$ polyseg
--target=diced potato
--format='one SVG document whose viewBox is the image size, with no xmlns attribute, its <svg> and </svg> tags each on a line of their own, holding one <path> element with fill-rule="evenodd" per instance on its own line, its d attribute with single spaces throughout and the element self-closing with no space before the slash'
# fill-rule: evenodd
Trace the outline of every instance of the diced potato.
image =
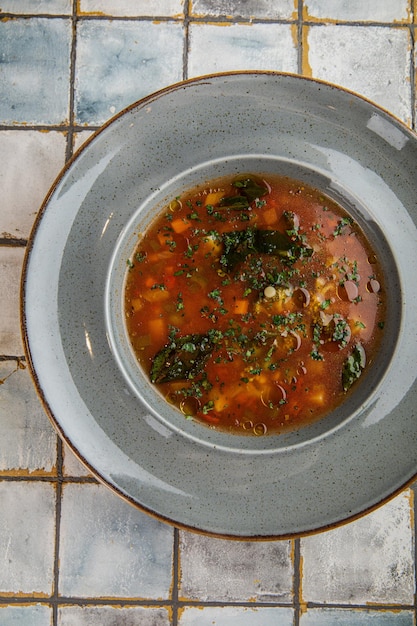
<svg viewBox="0 0 417 626">
<path fill-rule="evenodd" d="M 153 289 L 151 288 L 143 293 L 143 297 L 149 302 L 162 302 L 169 299 L 170 295 L 168 290 L 162 289 L 158 288 Z"/>
<path fill-rule="evenodd" d="M 214 401 L 214 409 L 216 412 L 220 412 L 227 408 L 228 404 L 227 399 L 222 396 L 221 396 Z"/>
<path fill-rule="evenodd" d="M 210 205 L 215 205 L 219 203 L 220 201 L 224 196 L 224 191 L 220 191 L 218 192 L 213 192 L 208 194 L 205 199 L 205 206 Z"/>
<path fill-rule="evenodd" d="M 131 300 L 131 304 L 134 310 L 135 311 L 139 311 L 143 307 L 144 303 L 142 298 L 135 298 Z"/>
<path fill-rule="evenodd" d="M 164 318 L 155 318 L 150 320 L 148 324 L 149 331 L 153 339 L 157 339 L 159 340 L 163 338 L 166 333 L 166 324 Z"/>
<path fill-rule="evenodd" d="M 201 241 L 200 247 L 205 253 L 213 255 L 220 255 L 222 251 L 223 247 L 222 242 L 217 240 L 211 236 L 207 236 Z"/>
</svg>

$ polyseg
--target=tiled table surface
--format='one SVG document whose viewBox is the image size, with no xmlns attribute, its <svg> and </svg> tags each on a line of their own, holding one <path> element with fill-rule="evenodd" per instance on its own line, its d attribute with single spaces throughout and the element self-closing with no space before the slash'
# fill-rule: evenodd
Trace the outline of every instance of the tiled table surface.
<svg viewBox="0 0 417 626">
<path fill-rule="evenodd" d="M 54 432 L 38 400 L 25 365 L 19 322 L 19 280 L 27 239 L 43 198 L 66 160 L 92 131 L 129 103 L 171 83 L 208 72 L 238 69 L 268 69 L 299 73 L 337 83 L 371 98 L 413 127 L 416 113 L 414 40 L 417 21 L 416 0 L 148 0 L 0 0 L 0 286 L 0 625 L 55 626 L 105 625 L 178 626 L 304 626 L 357 625 L 410 626 L 416 623 L 414 493 L 412 486 L 373 513 L 337 529 L 301 539 L 254 543 L 224 541 L 173 529 L 126 504 L 88 474 Z"/>
</svg>

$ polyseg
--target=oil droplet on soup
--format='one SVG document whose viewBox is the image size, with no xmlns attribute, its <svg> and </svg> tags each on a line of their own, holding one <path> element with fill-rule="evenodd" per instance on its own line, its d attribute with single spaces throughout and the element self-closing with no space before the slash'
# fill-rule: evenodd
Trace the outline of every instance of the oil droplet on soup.
<svg viewBox="0 0 417 626">
<path fill-rule="evenodd" d="M 140 235 L 136 250 L 128 262 L 125 296 L 126 323 L 133 350 L 151 382 L 186 418 L 194 418 L 213 428 L 232 433 L 259 436 L 301 427 L 326 415 L 343 401 L 375 358 L 384 325 L 384 284 L 378 259 L 358 225 L 340 206 L 317 190 L 297 181 L 279 176 L 243 174 L 210 182 L 171 200 L 145 233 Z"/>
</svg>

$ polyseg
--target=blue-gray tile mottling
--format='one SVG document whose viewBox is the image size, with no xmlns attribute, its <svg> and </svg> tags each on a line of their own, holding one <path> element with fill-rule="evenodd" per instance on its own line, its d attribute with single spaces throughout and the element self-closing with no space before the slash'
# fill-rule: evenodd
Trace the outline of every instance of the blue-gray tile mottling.
<svg viewBox="0 0 417 626">
<path fill-rule="evenodd" d="M 293 0 L 214 0 L 195 0 L 192 4 L 192 13 L 196 15 L 215 16 L 228 16 L 248 18 L 256 17 L 258 18 L 281 19 L 286 18 L 288 19 L 292 17 L 295 9 Z"/>
<path fill-rule="evenodd" d="M 56 19 L 32 18 L 31 20 L 15 19 L 0 22 L 0 80 L 2 87 L 0 91 L 0 124 L 63 124 L 68 120 L 70 59 L 71 22 L 66 19 Z"/>
<path fill-rule="evenodd" d="M 52 610 L 49 606 L 36 605 L 22 606 L 14 606 L 12 605 L 0 607 L 0 626 L 49 626 L 52 622 Z"/>
<path fill-rule="evenodd" d="M 396 611 L 387 610 L 383 611 L 372 610 L 338 609 L 317 608 L 307 610 L 307 612 L 300 617 L 300 626 L 414 626 L 414 621 L 413 612 L 404 610 Z"/>
<path fill-rule="evenodd" d="M 61 543 L 60 562 L 60 592 L 64 595 L 98 597 L 137 597 L 154 599 L 168 596 L 172 578 L 172 529 L 135 509 L 100 485 L 66 485 L 64 490 L 61 525 L 63 536 Z"/>
<path fill-rule="evenodd" d="M 293 610 L 289 608 L 275 607 L 262 608 L 258 607 L 254 608 L 240 607 L 198 607 L 194 608 L 185 608 L 178 622 L 179 626 L 227 626 L 259 626 L 293 626 L 294 620 L 294 615 Z"/>
<path fill-rule="evenodd" d="M 8 12 L 18 14 L 44 14 L 53 15 L 62 14 L 67 15 L 71 13 L 72 4 L 72 0 L 2 0 L 0 9 L 0 13 L 4 13 Z"/>
<path fill-rule="evenodd" d="M 87 20 L 79 25 L 76 71 L 76 117 L 80 124 L 100 124 L 125 107 L 148 94 L 171 83 L 177 82 L 183 78 L 183 24 L 170 22 L 159 24 L 147 21 L 92 21 Z"/>
<path fill-rule="evenodd" d="M 293 542 L 246 544 L 195 536 L 181 530 L 177 546 L 173 530 L 128 506 L 89 478 L 68 448 L 61 477 L 62 454 L 37 398 L 28 388 L 28 372 L 20 370 L 0 386 L 0 626 L 173 626 L 333 626 L 415 626 L 415 594 L 413 504 L 411 496 L 403 495 L 376 512 L 337 530 L 301 540 L 297 558 Z M 310 74 L 366 95 L 410 124 L 416 102 L 412 77 L 417 61 L 411 40 L 414 0 L 181 0 L 0 0 L 0 65 L 0 124 L 15 127 L 1 131 L 1 237 L 26 238 L 47 189 L 63 164 L 67 126 L 72 112 L 76 123 L 87 126 L 83 134 L 138 98 L 183 78 L 183 68 L 189 76 L 253 67 Z M 0 247 L 0 327 L 1 383 L 17 362 L 6 355 L 22 355 L 19 321 L 19 279 L 25 248 L 6 245 Z M 70 84 L 72 34 L 74 38 L 74 84 Z M 32 129 L 30 125 L 52 127 L 48 134 Z M 308 23 L 297 29 L 300 9 Z M 53 483 L 64 480 L 61 499 Z M 303 608 L 298 617 L 294 607 L 298 596 Z M 71 89 L 74 89 L 74 111 L 69 111 Z M 326 604 L 349 605 L 356 608 L 329 608 Z M 132 606 L 130 602 L 144 597 L 143 606 Z M 70 599 L 64 595 L 79 595 L 80 605 Z M 72 11 L 78 11 L 79 19 L 72 23 Z M 54 579 L 54 563 L 59 566 L 58 579 Z M 232 606 L 240 602 L 251 602 L 251 606 Z M 54 533 L 58 514 L 59 537 Z M 190 15 L 189 29 L 182 18 Z M 69 142 L 80 137 L 70 132 Z"/>
</svg>

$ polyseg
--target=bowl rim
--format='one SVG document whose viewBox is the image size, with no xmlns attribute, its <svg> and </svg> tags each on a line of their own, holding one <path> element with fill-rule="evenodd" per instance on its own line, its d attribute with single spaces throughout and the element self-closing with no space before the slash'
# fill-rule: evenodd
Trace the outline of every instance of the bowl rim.
<svg viewBox="0 0 417 626">
<path fill-rule="evenodd" d="M 61 169 L 47 193 L 34 222 L 26 247 L 20 285 L 20 310 L 21 330 L 26 361 L 38 395 L 47 415 L 61 437 L 90 472 L 124 499 L 154 517 L 172 524 L 177 527 L 211 536 L 240 540 L 272 540 L 304 536 L 338 527 L 360 517 L 377 508 L 397 495 L 407 487 L 416 479 L 417 471 L 410 478 L 387 494 L 374 504 L 364 508 L 359 512 L 334 522 L 312 529 L 281 534 L 263 535 L 257 536 L 253 534 L 247 536 L 216 532 L 191 526 L 169 518 L 138 502 L 106 479 L 77 448 L 66 433 L 50 405 L 35 368 L 28 329 L 27 310 L 27 294 L 26 290 L 30 261 L 38 229 L 51 200 L 65 176 L 77 160 L 99 136 L 116 121 L 135 109 L 150 103 L 174 90 L 184 88 L 190 85 L 216 79 L 237 76 L 255 76 L 290 77 L 297 80 L 327 87 L 351 95 L 385 114 L 395 121 L 413 141 L 417 141 L 417 134 L 400 119 L 385 108 L 376 104 L 369 99 L 353 91 L 329 82 L 292 73 L 266 70 L 244 70 L 207 74 L 176 82 L 142 98 L 126 107 L 108 120 L 90 136 Z"/>
</svg>

